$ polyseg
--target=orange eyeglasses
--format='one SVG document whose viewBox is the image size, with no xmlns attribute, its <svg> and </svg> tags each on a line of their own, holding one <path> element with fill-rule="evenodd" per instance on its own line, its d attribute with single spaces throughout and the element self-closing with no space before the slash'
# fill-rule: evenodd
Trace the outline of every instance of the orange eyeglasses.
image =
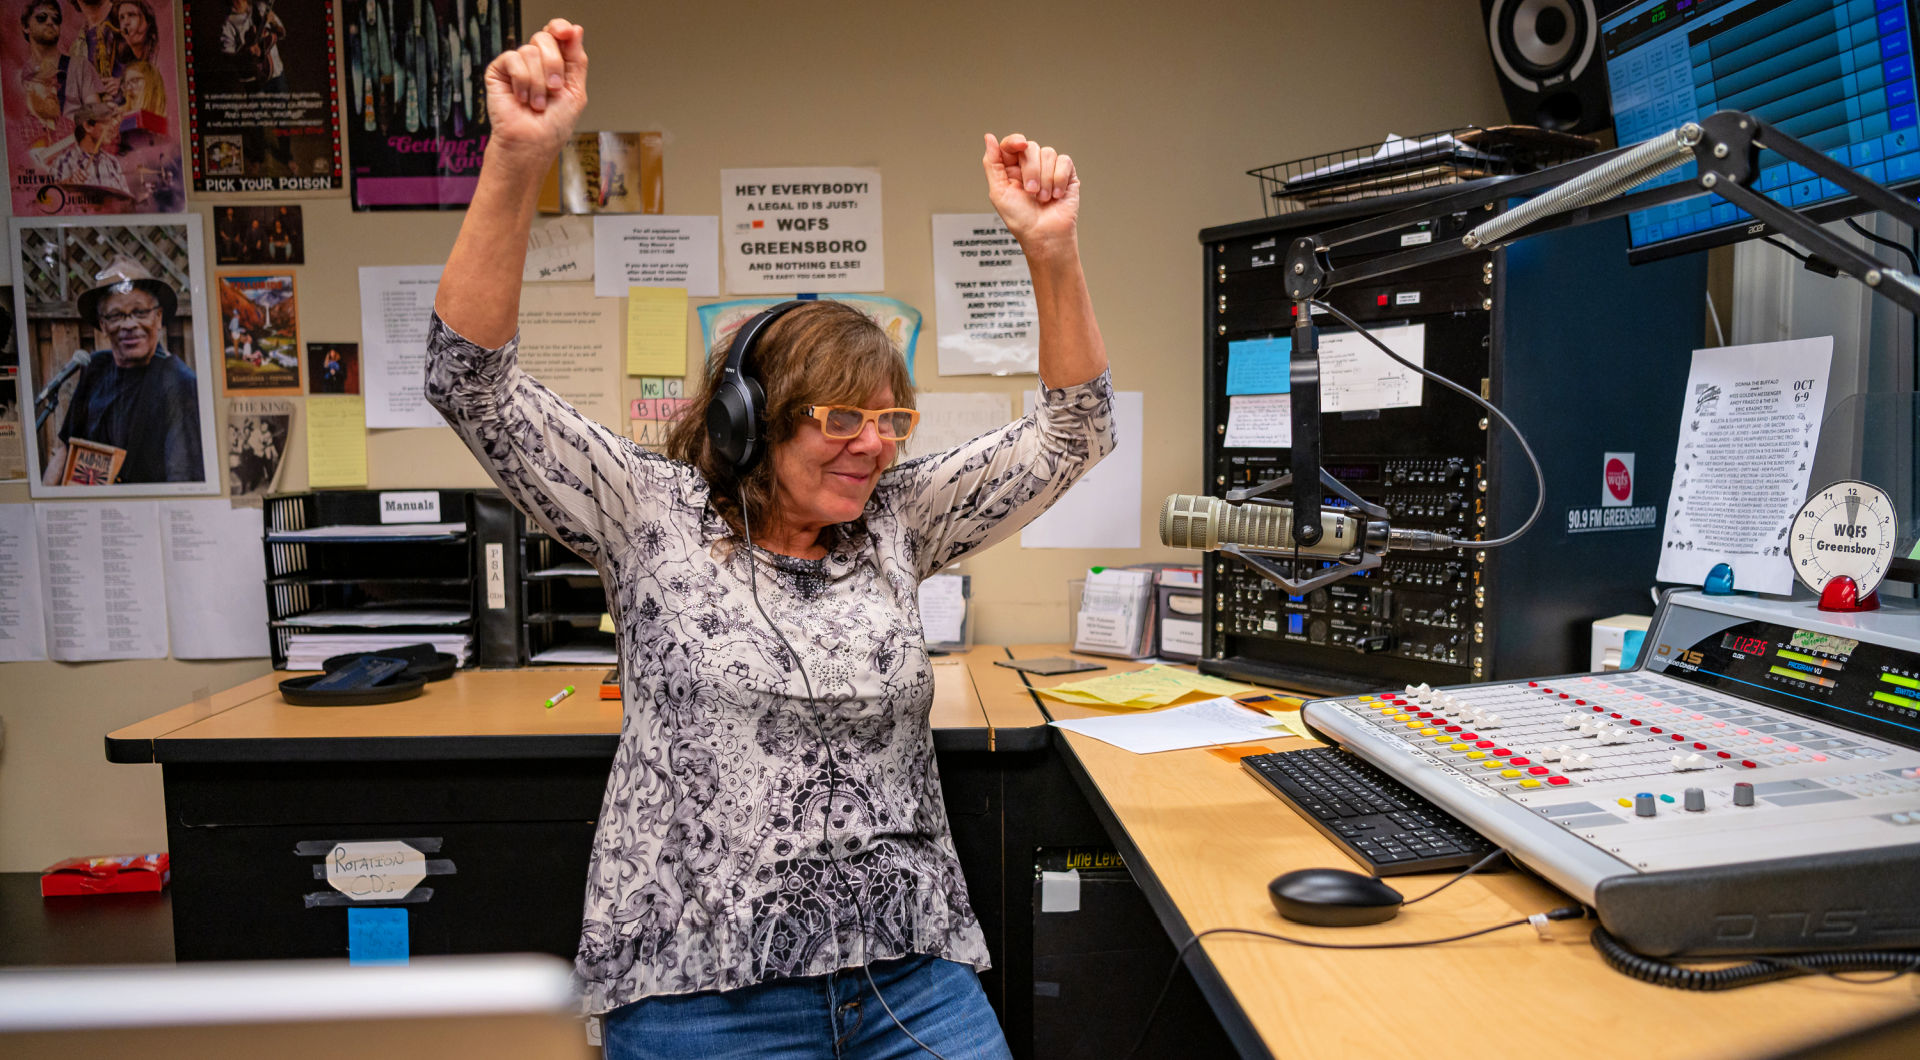
<svg viewBox="0 0 1920 1060">
<path fill-rule="evenodd" d="M 843 405 L 809 405 L 800 410 L 802 414 L 818 421 L 825 436 L 831 439 L 845 440 L 858 437 L 868 422 L 875 422 L 879 439 L 896 442 L 906 440 L 915 428 L 920 415 L 916 410 L 901 408 L 869 410 Z"/>
</svg>

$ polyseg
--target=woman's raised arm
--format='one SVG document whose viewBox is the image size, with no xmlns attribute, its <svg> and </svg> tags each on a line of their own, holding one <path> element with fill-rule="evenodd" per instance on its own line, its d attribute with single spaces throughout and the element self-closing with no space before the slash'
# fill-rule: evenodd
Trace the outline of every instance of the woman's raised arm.
<svg viewBox="0 0 1920 1060">
<path fill-rule="evenodd" d="M 568 139 L 586 102 L 587 55 L 584 46 L 584 27 L 555 18 L 523 45 L 494 58 L 485 77 L 491 131 L 475 191 L 439 284 L 435 308 L 442 321 L 462 336 L 483 347 L 500 346 L 515 335 L 527 240 L 542 179 L 562 144 Z"/>
</svg>

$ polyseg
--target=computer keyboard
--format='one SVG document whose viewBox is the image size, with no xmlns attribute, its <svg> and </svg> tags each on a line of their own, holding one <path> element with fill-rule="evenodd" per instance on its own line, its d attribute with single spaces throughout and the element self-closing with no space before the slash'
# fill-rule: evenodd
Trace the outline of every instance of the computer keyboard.
<svg viewBox="0 0 1920 1060">
<path fill-rule="evenodd" d="M 1242 757 L 1243 767 L 1375 875 L 1383 876 L 1465 868 L 1495 849 L 1485 839 L 1431 802 L 1357 756 L 1335 748 L 1317 747 Z"/>
</svg>

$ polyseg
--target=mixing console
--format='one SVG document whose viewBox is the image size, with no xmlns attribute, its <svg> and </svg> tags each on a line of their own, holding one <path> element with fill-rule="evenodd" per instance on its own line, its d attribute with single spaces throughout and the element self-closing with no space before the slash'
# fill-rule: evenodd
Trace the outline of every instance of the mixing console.
<svg viewBox="0 0 1920 1060">
<path fill-rule="evenodd" d="M 1695 873 L 1739 888 L 1746 903 L 1775 868 L 1828 869 L 1831 902 L 1885 914 L 1839 945 L 1912 945 L 1920 940 L 1920 646 L 1912 631 L 1920 620 L 1911 610 L 1841 619 L 1795 604 L 1677 592 L 1663 606 L 1645 643 L 1650 662 L 1633 671 L 1439 688 L 1423 686 L 1308 703 L 1307 722 L 1400 779 L 1577 897 L 1609 913 L 1604 893 L 1624 877 Z M 1702 884 L 1700 938 L 1726 942 L 1727 897 Z M 1849 887 L 1834 857 L 1869 866 Z M 1858 893 L 1859 888 L 1895 885 L 1892 893 Z M 1789 906 L 1810 896 L 1774 895 Z"/>
</svg>

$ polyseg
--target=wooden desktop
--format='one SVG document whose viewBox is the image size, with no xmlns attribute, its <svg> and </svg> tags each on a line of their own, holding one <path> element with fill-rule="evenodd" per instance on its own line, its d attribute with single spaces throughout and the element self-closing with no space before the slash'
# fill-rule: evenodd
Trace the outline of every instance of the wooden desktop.
<svg viewBox="0 0 1920 1060">
<path fill-rule="evenodd" d="M 1920 1009 L 1913 977 L 1869 986 L 1811 977 L 1717 993 L 1686 992 L 1644 984 L 1609 969 L 1586 941 L 1591 921 L 1552 922 L 1545 941 L 1526 925 L 1457 943 L 1407 949 L 1357 950 L 1315 949 L 1252 936 L 1218 935 L 1202 939 L 1188 958 L 1193 974 L 1242 1054 L 1279 1056 L 1504 1055 L 1643 1057 L 1764 1056 Z M 1201 748 L 1139 756 L 1091 738 L 1055 729 L 1063 754 L 1176 944 L 1213 927 L 1250 928 L 1307 940 L 1352 944 L 1441 938 L 1571 904 L 1571 899 L 1537 877 L 1513 869 L 1471 877 L 1384 924 L 1355 928 L 1318 928 L 1284 921 L 1271 906 L 1266 884 L 1282 872 L 1306 866 L 1359 867 L 1236 764 Z M 984 710 L 1008 718 L 1021 695 L 997 680 L 981 694 Z M 1030 695 L 1050 721 L 1112 712 Z M 1391 881 L 1411 898 L 1447 878 L 1436 873 Z M 1008 648 L 1015 659 L 1068 654 L 1059 644 Z M 1100 674 L 1027 678 L 1039 688 Z M 1303 739 L 1276 736 L 1273 751 L 1309 746 Z M 1142 664 L 1089 657 L 1118 671 Z"/>
<path fill-rule="evenodd" d="M 163 764 L 174 866 L 176 937 L 181 958 L 314 955 L 339 949 L 341 935 L 326 917 L 284 908 L 316 884 L 286 851 L 299 839 L 389 837 L 405 824 L 439 827 L 461 872 L 415 914 L 417 951 L 474 952 L 503 947 L 571 953 L 585 853 L 620 718 L 618 703 L 596 699 L 598 672 L 545 670 L 461 673 L 418 699 L 376 708 L 294 708 L 281 703 L 268 676 L 114 732 L 106 741 L 111 760 Z M 1345 929 L 1312 928 L 1280 920 L 1265 893 L 1269 879 L 1295 867 L 1355 865 L 1233 762 L 1202 748 L 1139 756 L 1046 723 L 1103 712 L 1034 695 L 1032 688 L 1095 675 L 1028 677 L 993 661 L 1067 654 L 1060 645 L 986 647 L 938 660 L 934 727 L 944 787 L 974 902 L 996 953 L 990 988 L 1022 1056 L 1031 1026 L 1030 853 L 1043 845 L 1085 841 L 1087 830 L 1060 784 L 1079 785 L 1097 828 L 1118 848 L 1174 945 L 1207 928 L 1240 927 L 1345 944 L 1440 938 L 1568 904 L 1569 898 L 1530 874 L 1510 870 L 1472 877 L 1381 926 Z M 1671 1057 L 1769 1055 L 1920 1009 L 1911 978 L 1865 986 L 1812 977 L 1721 993 L 1686 993 L 1639 983 L 1608 969 L 1586 942 L 1587 922 L 1554 922 L 1544 941 L 1528 926 L 1443 946 L 1365 951 L 1315 949 L 1247 936 L 1210 936 L 1189 952 L 1186 966 L 1235 1047 L 1246 1056 L 1516 1054 Z M 501 908 L 560 910 L 533 940 L 497 938 Z M 542 701 L 569 681 L 581 690 L 552 711 Z M 1426 891 L 1443 875 L 1395 881 L 1410 896 Z M 1278 751 L 1304 744 L 1278 733 L 1267 744 Z M 1144 1011 L 1108 1012 L 1107 1021 L 1144 1020 Z M 1142 664 L 1097 658 L 1113 672 Z"/>
</svg>

